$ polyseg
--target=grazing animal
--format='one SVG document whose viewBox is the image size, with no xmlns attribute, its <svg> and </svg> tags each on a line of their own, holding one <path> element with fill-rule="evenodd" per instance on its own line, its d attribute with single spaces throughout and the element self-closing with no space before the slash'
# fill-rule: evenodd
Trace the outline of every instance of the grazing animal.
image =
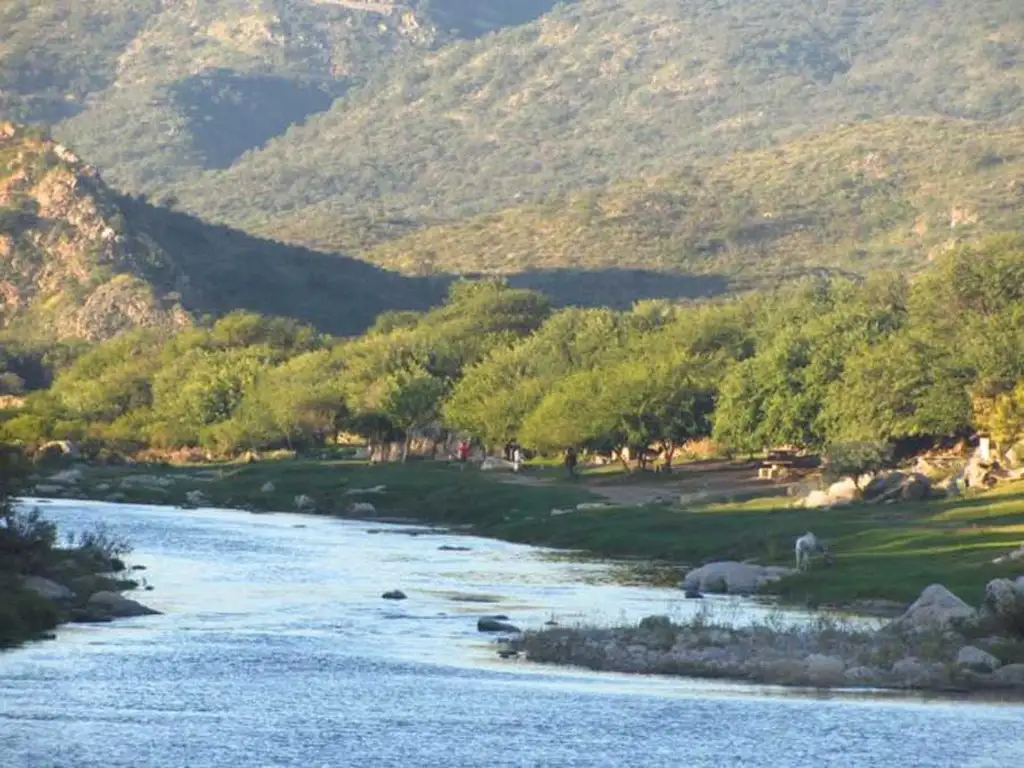
<svg viewBox="0 0 1024 768">
<path fill-rule="evenodd" d="M 823 560 L 826 566 L 830 566 L 833 562 L 833 558 L 826 545 L 821 541 L 812 532 L 808 532 L 796 539 L 795 546 L 796 566 L 798 570 L 803 571 L 809 567 L 810 559 L 813 554 L 820 553 L 823 555 Z"/>
</svg>

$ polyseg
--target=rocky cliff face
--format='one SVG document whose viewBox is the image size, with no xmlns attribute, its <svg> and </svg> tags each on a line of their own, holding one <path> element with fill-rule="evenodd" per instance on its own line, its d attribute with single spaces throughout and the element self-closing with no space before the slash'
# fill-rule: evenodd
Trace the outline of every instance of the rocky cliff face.
<svg viewBox="0 0 1024 768">
<path fill-rule="evenodd" d="M 94 339 L 108 337 L 126 328 L 144 326 L 172 329 L 192 322 L 179 303 L 181 293 L 188 290 L 187 279 L 176 270 L 169 256 L 155 243 L 132 230 L 116 201 L 118 197 L 105 186 L 96 170 L 82 162 L 72 151 L 37 132 L 0 122 L 0 327 L 15 328 L 32 335 Z M 157 292 L 149 279 L 160 275 L 162 285 L 175 284 L 176 291 Z"/>
</svg>

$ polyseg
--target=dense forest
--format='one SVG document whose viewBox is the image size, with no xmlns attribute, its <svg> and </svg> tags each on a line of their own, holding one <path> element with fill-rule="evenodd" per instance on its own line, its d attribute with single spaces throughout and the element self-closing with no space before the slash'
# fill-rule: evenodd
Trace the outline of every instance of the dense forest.
<svg viewBox="0 0 1024 768">
<path fill-rule="evenodd" d="M 73 438 L 116 450 L 197 446 L 219 455 L 269 448 L 314 449 L 347 432 L 374 442 L 400 440 L 441 428 L 456 431 L 495 449 L 514 437 L 539 453 L 556 453 L 570 446 L 603 453 L 657 445 L 670 456 L 691 441 L 711 437 L 726 452 L 756 452 L 782 443 L 816 448 L 839 443 L 893 443 L 961 437 L 983 429 L 1006 448 L 1024 437 L 1024 239 L 1005 235 L 946 253 L 927 272 L 912 280 L 887 272 L 864 280 L 812 277 L 778 290 L 688 306 L 649 300 L 626 311 L 572 308 L 554 310 L 543 295 L 494 280 L 454 283 L 443 305 L 427 312 L 385 312 L 364 336 L 342 339 L 326 336 L 296 321 L 241 312 L 173 334 L 145 328 L 45 360 L 28 352 L 7 355 L 0 383 L 24 397 L 4 413 L 0 438 L 24 443 Z M 50 365 L 52 384 L 38 370 Z M 32 382 L 22 378 L 26 370 L 37 370 Z"/>
</svg>

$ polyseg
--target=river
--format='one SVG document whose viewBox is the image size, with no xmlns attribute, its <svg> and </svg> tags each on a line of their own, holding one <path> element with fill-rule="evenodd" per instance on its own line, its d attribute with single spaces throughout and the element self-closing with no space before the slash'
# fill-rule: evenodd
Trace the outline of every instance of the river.
<svg viewBox="0 0 1024 768">
<path fill-rule="evenodd" d="M 745 685 L 592 673 L 497 659 L 493 642 L 475 631 L 478 616 L 502 612 L 515 624 L 633 621 L 656 612 L 680 616 L 694 608 L 677 590 L 609 585 L 606 566 L 555 559 L 534 548 L 443 533 L 313 517 L 57 501 L 45 505 L 46 514 L 66 531 L 101 522 L 136 545 L 130 561 L 148 567 L 141 573 L 155 588 L 138 596 L 164 615 L 100 625 L 61 628 L 56 639 L 0 655 L 0 767 L 5 768 L 165 768 L 391 766 L 741 766 L 753 768 L 844 766 L 939 766 L 953 768 L 1007 768 L 1024 765 L 1024 706 L 798 693 Z M 396 603 L 379 598 L 386 589 L 403 589 L 410 599 Z M 765 608 L 729 608 L 739 622 Z M 442 551 L 444 545 L 470 547 L 470 551 Z"/>
</svg>

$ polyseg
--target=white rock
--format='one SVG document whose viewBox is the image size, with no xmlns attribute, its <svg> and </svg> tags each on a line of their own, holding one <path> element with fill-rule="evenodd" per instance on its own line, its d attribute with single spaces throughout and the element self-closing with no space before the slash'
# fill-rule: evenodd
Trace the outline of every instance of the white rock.
<svg viewBox="0 0 1024 768">
<path fill-rule="evenodd" d="M 576 510 L 580 511 L 597 510 L 606 508 L 610 506 L 606 503 L 600 502 L 584 502 L 576 505 Z"/>
<path fill-rule="evenodd" d="M 1014 616 L 1018 610 L 1024 610 L 1024 590 L 1020 590 L 1015 582 L 1005 578 L 989 581 L 985 588 L 983 604 L 985 610 L 999 617 Z"/>
<path fill-rule="evenodd" d="M 574 508 L 569 509 L 552 509 L 550 512 L 550 516 L 554 517 L 571 514 L 577 510 Z"/>
<path fill-rule="evenodd" d="M 208 504 L 208 501 L 203 493 L 198 490 L 191 490 L 186 493 L 186 499 L 189 504 L 196 506 L 204 506 Z"/>
<path fill-rule="evenodd" d="M 798 504 L 806 508 L 823 508 L 831 506 L 832 500 L 827 491 L 813 490 Z"/>
<path fill-rule="evenodd" d="M 297 510 L 304 511 L 313 511 L 316 507 L 314 500 L 309 496 L 305 494 L 301 494 L 294 497 L 294 505 Z"/>
<path fill-rule="evenodd" d="M 860 493 L 855 481 L 851 478 L 846 478 L 830 485 L 827 492 L 832 501 L 833 505 L 851 503 L 859 498 Z"/>
<path fill-rule="evenodd" d="M 919 597 L 907 610 L 904 614 L 892 623 L 893 627 L 918 629 L 944 627 L 955 621 L 975 619 L 977 615 L 975 610 L 941 584 L 932 584 L 925 588 Z"/>
<path fill-rule="evenodd" d="M 708 564 L 687 573 L 682 582 L 682 588 L 688 590 L 695 589 L 701 592 L 725 592 L 731 594 L 750 594 L 757 591 L 766 584 L 780 579 L 793 573 L 792 569 L 729 561 L 723 561 Z"/>
<path fill-rule="evenodd" d="M 268 481 L 262 485 L 260 489 L 261 492 L 267 494 L 272 493 L 277 489 L 273 482 Z"/>
<path fill-rule="evenodd" d="M 1001 662 L 993 655 L 979 648 L 972 646 L 964 646 L 958 653 L 956 661 L 957 666 L 961 668 L 967 668 L 973 671 L 991 672 L 997 669 L 1001 666 Z"/>
<path fill-rule="evenodd" d="M 74 599 L 76 596 L 72 590 L 65 586 L 51 580 L 37 576 L 29 576 L 23 579 L 22 584 L 24 588 L 29 590 L 48 600 L 61 601 Z"/>
<path fill-rule="evenodd" d="M 369 502 L 356 502 L 350 506 L 350 513 L 356 515 L 375 515 L 377 511 L 374 505 Z"/>
<path fill-rule="evenodd" d="M 514 469 L 514 463 L 499 457 L 489 456 L 483 460 L 479 468 L 484 471 L 491 471 L 502 470 L 513 471 Z"/>
<path fill-rule="evenodd" d="M 347 496 L 360 495 L 378 495 L 386 492 L 386 485 L 379 485 L 374 487 L 359 489 L 351 489 L 346 491 L 343 495 Z"/>
</svg>

